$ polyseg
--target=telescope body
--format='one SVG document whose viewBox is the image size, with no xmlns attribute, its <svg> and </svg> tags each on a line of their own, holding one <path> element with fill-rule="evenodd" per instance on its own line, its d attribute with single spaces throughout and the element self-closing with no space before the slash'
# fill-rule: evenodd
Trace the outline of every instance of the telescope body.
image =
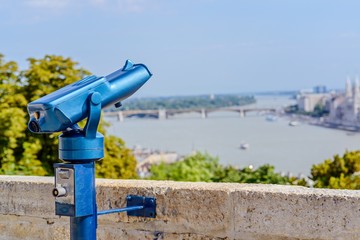
<svg viewBox="0 0 360 240">
<path fill-rule="evenodd" d="M 94 75 L 90 76 L 62 88 L 39 99 L 28 104 L 28 111 L 30 115 L 29 128 L 32 132 L 39 133 L 47 133 L 64 131 L 86 118 L 89 114 L 89 101 L 92 93 L 99 93 L 101 96 L 101 107 L 103 108 L 121 101 L 125 99 L 137 91 L 152 75 L 146 66 L 142 64 L 133 64 L 131 61 L 127 60 L 124 67 L 104 77 L 98 77 Z"/>
</svg>

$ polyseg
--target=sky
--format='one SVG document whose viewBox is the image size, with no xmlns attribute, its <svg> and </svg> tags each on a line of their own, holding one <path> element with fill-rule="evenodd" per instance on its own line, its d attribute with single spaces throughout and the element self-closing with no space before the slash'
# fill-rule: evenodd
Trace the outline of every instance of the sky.
<svg viewBox="0 0 360 240">
<path fill-rule="evenodd" d="M 360 72 L 360 1 L 356 0 L 0 0 L 0 53 L 5 54 L 5 59 L 18 62 L 21 68 L 27 68 L 26 59 L 30 57 L 41 58 L 47 54 L 54 54 L 72 58 L 86 69 L 99 76 L 106 75 L 122 67 L 126 59 L 147 65 L 154 77 L 138 92 L 139 96 L 161 96 L 207 94 L 228 94 L 259 91 L 275 91 L 309 89 L 316 85 L 325 85 L 329 88 L 343 89 L 348 75 L 353 80 Z"/>
</svg>

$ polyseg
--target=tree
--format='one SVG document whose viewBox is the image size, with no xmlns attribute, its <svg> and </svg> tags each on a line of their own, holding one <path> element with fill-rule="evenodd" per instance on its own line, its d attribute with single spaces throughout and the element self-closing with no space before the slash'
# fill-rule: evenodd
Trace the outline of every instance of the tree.
<svg viewBox="0 0 360 240">
<path fill-rule="evenodd" d="M 0 55 L 0 145 L 0 173 L 7 174 L 44 175 L 53 175 L 53 163 L 58 162 L 58 139 L 59 133 L 49 134 L 32 134 L 27 129 L 27 113 L 26 106 L 28 102 L 35 100 L 58 89 L 84 77 L 90 73 L 79 67 L 77 63 L 68 58 L 52 55 L 47 55 L 42 59 L 29 58 L 29 69 L 19 72 L 16 62 L 5 62 L 2 55 Z M 112 136 L 108 137 L 105 130 L 105 122 L 102 120 L 99 126 L 99 131 L 103 133 L 105 137 L 105 156 L 97 168 L 101 177 L 124 178 L 134 178 L 136 175 L 135 171 L 136 161 L 130 150 L 126 148 L 124 142 L 120 139 Z M 101 169 L 106 166 L 106 171 Z"/>
<path fill-rule="evenodd" d="M 329 114 L 329 112 L 326 108 L 323 103 L 317 103 L 312 113 L 311 114 L 312 117 L 322 117 Z"/>
<path fill-rule="evenodd" d="M 183 181 L 187 181 L 198 182 L 196 181 L 212 182 L 216 176 L 217 171 L 221 171 L 221 166 L 218 162 L 218 158 L 215 158 L 206 153 L 204 154 L 197 152 L 196 154 L 190 155 L 186 157 L 181 161 L 176 162 L 171 164 L 167 164 L 163 162 L 158 165 L 153 165 L 150 170 L 151 174 L 150 179 L 155 180 L 168 180 Z"/>
<path fill-rule="evenodd" d="M 186 157 L 182 160 L 171 164 L 167 164 L 163 162 L 158 165 L 153 165 L 150 169 L 151 175 L 150 179 L 157 180 L 193 181 L 218 182 L 252 183 L 288 184 L 297 184 L 297 178 L 289 178 L 276 173 L 273 166 L 269 165 L 265 165 L 261 166 L 255 170 L 249 167 L 246 167 L 242 169 L 238 169 L 232 166 L 223 166 L 218 163 L 218 158 L 213 157 L 208 154 L 203 154 L 197 151 L 197 153 Z M 300 185 L 303 185 L 302 181 Z"/>
<path fill-rule="evenodd" d="M 26 114 L 26 110 L 24 110 L 27 102 L 25 98 L 21 93 L 21 83 L 18 77 L 19 73 L 17 64 L 13 61 L 7 62 L 4 60 L 4 56 L 0 53 L 0 168 L 2 173 L 8 174 L 12 174 L 16 172 L 17 160 L 19 157 L 18 150 L 22 148 L 22 143 L 21 139 L 25 136 L 26 122 L 25 118 Z"/>
<path fill-rule="evenodd" d="M 360 189 L 360 151 L 354 151 L 352 152 L 346 152 L 341 158 L 339 155 L 335 155 L 333 159 L 327 159 L 322 163 L 313 166 L 311 170 L 311 179 L 315 181 L 314 187 L 321 188 L 346 189 Z"/>
<path fill-rule="evenodd" d="M 249 183 L 254 183 L 277 184 L 290 184 L 292 183 L 289 178 L 285 176 L 281 176 L 279 173 L 275 173 L 275 169 L 273 165 L 265 164 L 254 170 L 252 167 L 246 167 L 242 169 L 237 169 L 231 166 L 225 167 L 222 176 L 217 180 L 220 182 L 228 182 Z"/>
<path fill-rule="evenodd" d="M 136 168 L 137 162 L 135 158 L 130 149 L 126 148 L 125 143 L 122 139 L 114 136 L 107 136 L 105 143 L 105 158 L 101 160 L 96 163 L 96 173 L 98 177 L 109 178 L 113 178 L 132 179 L 137 178 Z"/>
</svg>

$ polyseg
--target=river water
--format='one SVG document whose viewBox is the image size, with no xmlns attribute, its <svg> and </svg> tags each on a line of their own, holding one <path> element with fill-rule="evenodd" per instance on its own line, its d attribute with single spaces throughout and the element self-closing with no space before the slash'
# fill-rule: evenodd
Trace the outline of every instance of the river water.
<svg viewBox="0 0 360 240">
<path fill-rule="evenodd" d="M 111 123 L 108 132 L 124 139 L 128 147 L 138 146 L 165 151 L 174 151 L 180 154 L 185 155 L 195 151 L 207 152 L 212 155 L 219 157 L 220 163 L 243 167 L 251 165 L 255 167 L 268 163 L 274 165 L 277 172 L 309 175 L 311 166 L 333 157 L 334 154 L 342 154 L 347 150 L 360 150 L 360 134 L 350 134 L 344 131 L 314 126 L 302 123 L 295 127 L 289 127 L 287 118 L 279 118 L 275 121 L 267 121 L 265 114 L 251 114 L 241 119 L 237 113 L 221 112 L 216 113 L 210 113 L 206 119 L 201 119 L 199 114 L 192 114 L 178 115 L 167 120 L 147 119 L 127 119 L 123 122 L 118 122 L 116 118 L 107 118 L 106 120 Z M 294 102 L 287 97 L 256 97 L 258 103 L 248 107 L 281 107 Z M 242 143 L 246 143 L 251 146 L 245 150 L 239 148 Z"/>
</svg>

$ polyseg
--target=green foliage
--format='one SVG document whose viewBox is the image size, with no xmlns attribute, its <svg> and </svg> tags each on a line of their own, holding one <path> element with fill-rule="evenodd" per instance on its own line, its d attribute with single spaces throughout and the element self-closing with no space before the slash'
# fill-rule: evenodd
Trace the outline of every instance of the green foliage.
<svg viewBox="0 0 360 240">
<path fill-rule="evenodd" d="M 325 107 L 323 104 L 317 104 L 314 109 L 314 110 L 311 114 L 312 117 L 321 117 L 326 116 L 330 113 L 329 112 Z"/>
<path fill-rule="evenodd" d="M 19 71 L 16 62 L 6 62 L 3 55 L 0 54 L 0 173 L 5 174 L 42 175 L 53 175 L 53 163 L 58 162 L 58 139 L 59 133 L 51 134 L 32 134 L 27 129 L 27 111 L 26 106 L 28 102 L 35 100 L 58 89 L 84 77 L 90 73 L 79 67 L 77 63 L 68 58 L 52 55 L 47 55 L 42 59 L 29 58 L 29 68 L 23 71 Z M 121 178 L 134 178 L 136 175 L 135 169 L 136 161 L 130 150 L 126 148 L 124 143 L 121 139 L 111 136 L 107 138 L 106 133 L 104 128 L 106 125 L 102 120 L 98 129 L 105 135 L 105 158 L 96 166 L 99 171 L 98 175 L 102 177 Z"/>
<path fill-rule="evenodd" d="M 282 176 L 274 171 L 274 166 L 268 165 L 270 164 L 265 164 L 256 169 L 255 170 L 249 167 L 246 167 L 242 169 L 237 169 L 231 166 L 225 167 L 223 171 L 223 175 L 217 180 L 220 182 L 227 182 L 250 183 L 254 183 L 277 184 L 289 184 L 289 177 Z"/>
<path fill-rule="evenodd" d="M 204 154 L 197 152 L 198 153 L 188 156 L 183 160 L 171 164 L 161 163 L 158 165 L 153 165 L 150 170 L 151 171 L 151 175 L 150 179 L 155 180 L 165 180 L 186 181 L 190 181 L 194 182 L 197 181 L 212 182 L 215 177 L 217 172 L 222 169 L 218 162 L 218 159 L 210 156 L 209 154 Z"/>
<path fill-rule="evenodd" d="M 73 61 L 69 58 L 65 58 L 61 56 L 51 55 L 46 55 L 43 59 L 28 58 L 29 65 L 29 69 L 23 71 L 21 75 L 23 76 L 26 83 L 23 89 L 25 90 L 24 94 L 28 101 L 33 101 L 56 90 L 74 82 L 90 74 L 89 72 L 81 68 L 77 67 L 78 63 Z"/>
<path fill-rule="evenodd" d="M 107 136 L 105 143 L 105 158 L 96 163 L 96 172 L 98 177 L 107 178 L 113 178 L 132 179 L 137 178 L 136 169 L 136 160 L 130 149 L 126 148 L 124 141 L 122 139 L 112 136 Z"/>
<path fill-rule="evenodd" d="M 360 189 L 360 151 L 355 151 L 351 152 L 346 152 L 341 158 L 339 155 L 335 155 L 333 159 L 328 159 L 321 163 L 317 165 L 313 165 L 311 172 L 311 177 L 315 182 L 314 187 L 322 188 L 345 189 Z"/>
<path fill-rule="evenodd" d="M 18 77 L 18 65 L 14 62 L 5 62 L 4 56 L 0 54 L 0 160 L 0 172 L 7 174 L 12 174 L 16 172 L 17 168 L 16 162 L 18 155 L 17 153 L 18 149 L 22 148 L 22 141 L 18 139 L 24 138 L 25 134 L 24 132 L 26 128 L 26 119 L 25 121 L 26 112 L 25 108 L 27 101 L 21 93 L 20 81 Z"/>
<path fill-rule="evenodd" d="M 157 180 L 193 181 L 216 182 L 254 183 L 286 184 L 292 184 L 296 180 L 287 178 L 289 177 L 282 176 L 274 171 L 274 167 L 270 165 L 264 165 L 254 170 L 248 167 L 241 169 L 237 169 L 231 166 L 224 167 L 218 163 L 218 159 L 210 156 L 209 154 L 198 153 L 188 156 L 183 160 L 171 164 L 161 163 L 158 165 L 153 165 L 150 170 L 151 174 L 150 179 Z"/>
</svg>

